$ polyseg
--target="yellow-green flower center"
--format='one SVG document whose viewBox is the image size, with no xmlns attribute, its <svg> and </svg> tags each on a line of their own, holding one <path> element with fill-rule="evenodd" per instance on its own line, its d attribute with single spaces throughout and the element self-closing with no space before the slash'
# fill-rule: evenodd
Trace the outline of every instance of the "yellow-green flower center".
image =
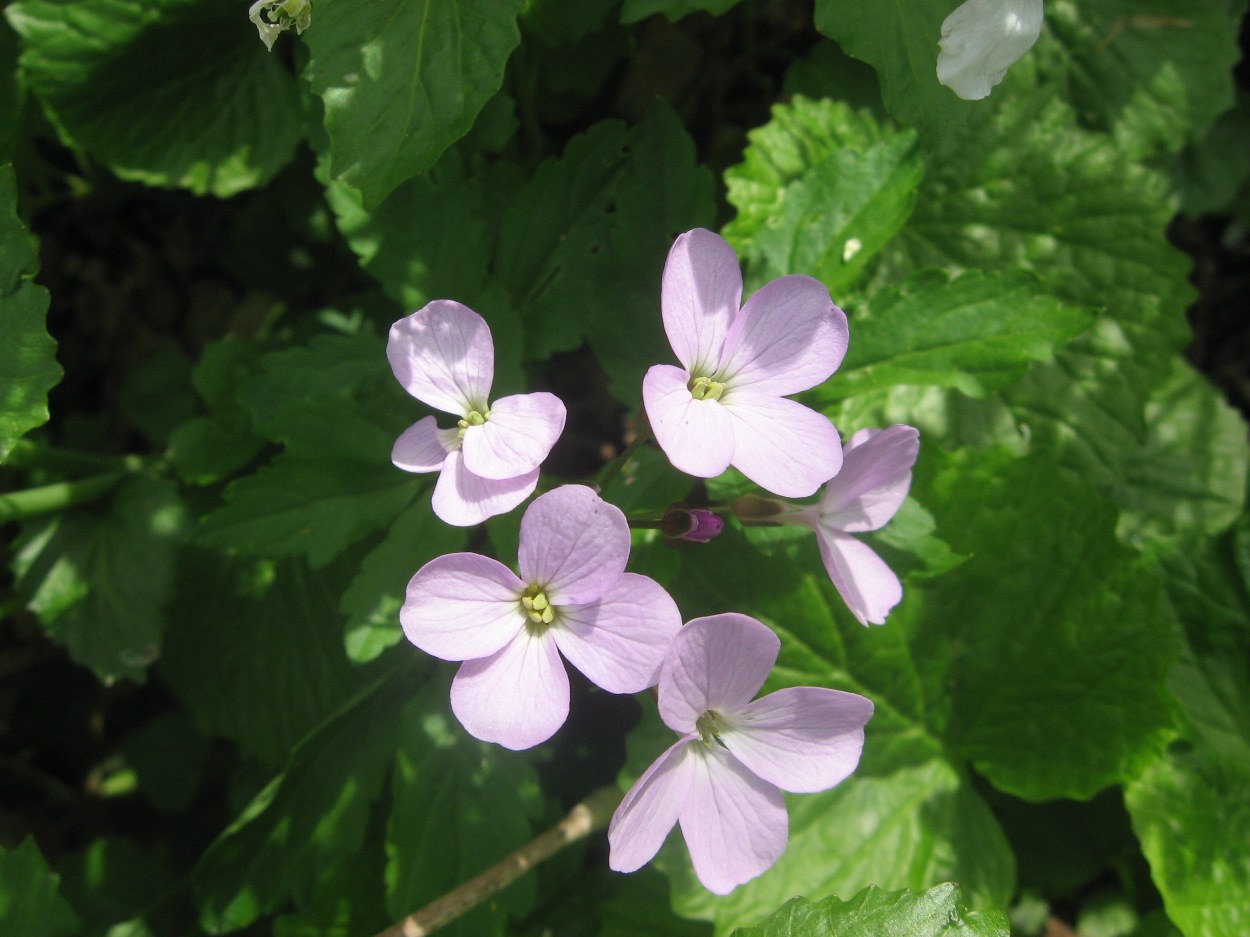
<svg viewBox="0 0 1250 937">
<path fill-rule="evenodd" d="M 464 418 L 458 421 L 459 433 L 459 438 L 463 441 L 466 430 L 471 426 L 478 426 L 483 425 L 489 418 L 491 411 L 487 410 L 483 413 L 476 410 L 471 410 Z"/>
<path fill-rule="evenodd" d="M 717 712 L 709 710 L 696 720 L 696 730 L 699 734 L 704 744 L 710 746 L 714 744 L 725 746 L 720 736 L 721 730 L 719 722 L 720 716 Z"/>
<path fill-rule="evenodd" d="M 725 385 L 708 377 L 697 377 L 692 380 L 688 386 L 693 398 L 697 400 L 718 400 L 721 396 L 725 389 Z"/>
<path fill-rule="evenodd" d="M 520 603 L 530 622 L 536 625 L 549 625 L 553 622 L 555 615 L 555 609 L 550 603 L 542 588 L 538 586 L 530 586 L 525 590 L 520 599 Z"/>
</svg>

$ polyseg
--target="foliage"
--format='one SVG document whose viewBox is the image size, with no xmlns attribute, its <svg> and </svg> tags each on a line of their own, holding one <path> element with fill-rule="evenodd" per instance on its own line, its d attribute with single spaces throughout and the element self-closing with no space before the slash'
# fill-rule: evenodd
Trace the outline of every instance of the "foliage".
<svg viewBox="0 0 1250 937">
<path fill-rule="evenodd" d="M 242 4 L 203 0 L 13 0 L 0 24 L 0 517 L 6 522 L 0 701 L 0 932 L 20 937 L 373 934 L 501 860 L 614 777 L 631 783 L 673 741 L 648 694 L 617 698 L 573 677 L 571 721 L 548 743 L 517 753 L 469 737 L 448 704 L 454 664 L 426 657 L 405 640 L 398 613 L 415 570 L 444 553 L 480 552 L 512 564 L 523 508 L 471 529 L 446 526 L 430 510 L 434 476 L 401 472 L 389 459 L 398 434 L 431 412 L 396 383 L 385 357 L 390 323 L 438 298 L 478 311 L 494 336 L 494 398 L 531 391 L 555 392 L 569 413 L 538 490 L 604 479 L 603 496 L 636 523 L 628 570 L 655 578 L 689 619 L 733 610 L 761 619 L 782 641 L 766 691 L 809 685 L 863 694 L 875 705 L 858 771 L 830 791 L 788 795 L 789 847 L 772 868 L 722 897 L 701 886 L 677 833 L 634 878 L 610 872 L 602 832 L 532 871 L 449 928 L 464 935 L 1008 934 L 1039 935 L 1052 915 L 1093 934 L 1243 935 L 1250 926 L 1250 524 L 1244 503 L 1250 454 L 1244 417 L 1187 359 L 1192 261 L 1166 234 L 1178 212 L 1240 217 L 1222 236 L 1246 245 L 1250 110 L 1232 75 L 1242 0 L 1047 0 L 1043 37 L 985 101 L 964 101 L 936 81 L 937 37 L 954 0 L 678 0 L 390 0 L 315 0 L 309 25 L 265 49 Z M 660 313 L 661 278 L 673 239 L 697 226 L 721 231 L 741 260 L 746 294 L 791 273 L 817 278 L 849 317 L 850 348 L 838 372 L 800 397 L 842 433 L 906 422 L 922 434 L 909 496 L 890 525 L 863 538 L 901 578 L 905 596 L 882 627 L 861 627 L 830 582 L 810 530 L 728 522 L 712 542 L 674 546 L 656 528 L 671 503 L 724 505 L 759 490 L 737 471 L 695 481 L 646 444 L 608 482 L 601 471 L 640 432 L 643 374 L 674 359 Z"/>
</svg>

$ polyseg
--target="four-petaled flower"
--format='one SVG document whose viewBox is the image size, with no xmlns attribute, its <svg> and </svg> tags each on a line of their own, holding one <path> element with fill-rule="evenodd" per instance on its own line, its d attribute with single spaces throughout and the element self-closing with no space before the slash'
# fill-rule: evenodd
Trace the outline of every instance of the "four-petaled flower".
<svg viewBox="0 0 1250 937">
<path fill-rule="evenodd" d="M 656 439 L 674 466 L 690 475 L 714 478 L 732 465 L 763 488 L 785 497 L 803 497 L 814 493 L 841 465 L 840 436 L 827 418 L 786 397 L 824 382 L 841 363 L 848 345 L 847 319 L 818 280 L 802 275 L 785 276 L 761 287 L 741 309 L 742 280 L 736 256 L 729 244 L 711 231 L 696 229 L 679 236 L 670 251 L 663 273 L 661 304 L 666 335 L 682 367 L 655 365 L 648 370 L 642 387 L 645 408 Z"/>
<path fill-rule="evenodd" d="M 863 696 L 830 689 L 809 687 L 786 688 L 751 702 L 770 672 L 781 642 L 764 624 L 745 615 L 730 613 L 695 619 L 678 632 L 662 668 L 658 690 L 660 717 L 682 737 L 652 764 L 626 795 L 609 824 L 610 867 L 623 873 L 638 869 L 653 857 L 674 825 L 679 823 L 699 880 L 711 891 L 723 895 L 769 868 L 783 852 L 788 838 L 788 819 L 781 791 L 812 792 L 828 789 L 844 780 L 857 766 L 873 704 Z"/>
<path fill-rule="evenodd" d="M 1039 37 L 1043 20 L 1043 0 L 967 0 L 944 19 L 941 28 L 940 51 L 937 63 L 937 74 L 940 83 L 951 88 L 961 99 L 974 100 L 984 99 L 1003 78 L 1007 70 L 1032 47 Z"/>
<path fill-rule="evenodd" d="M 631 539 L 624 514 L 585 486 L 563 486 L 536 498 L 521 518 L 518 576 L 494 559 L 471 553 L 446 554 L 429 562 L 410 579 L 400 617 L 406 637 L 419 648 L 441 659 L 463 661 L 451 687 L 451 705 L 459 721 L 477 738 L 517 750 L 532 747 L 550 738 L 568 717 L 569 685 L 561 654 L 594 683 L 612 693 L 635 693 L 655 684 L 667 647 L 681 626 L 680 612 L 667 592 L 651 578 L 625 572 Z"/>
<path fill-rule="evenodd" d="M 509 396 L 488 402 L 494 372 L 494 347 L 486 320 L 466 306 L 450 300 L 436 300 L 391 326 L 386 353 L 396 378 L 410 394 L 430 406 L 460 417 L 457 428 L 439 429 L 433 415 L 420 420 L 400 435 L 392 450 L 393 464 L 410 472 L 441 472 L 431 500 L 434 513 L 449 525 L 470 526 L 516 507 L 536 489 L 540 463 L 546 458 L 564 426 L 566 409 L 556 396 L 544 392 Z"/>
<path fill-rule="evenodd" d="M 830 577 L 846 604 L 861 624 L 881 624 L 902 596 L 902 587 L 896 575 L 875 552 L 850 534 L 878 530 L 894 516 L 909 491 L 912 469 L 919 451 L 919 431 L 911 426 L 897 424 L 885 429 L 863 429 L 852 436 L 844 451 L 844 461 L 840 472 L 829 481 L 819 504 L 785 513 L 783 520 L 810 527 L 816 532 L 822 559 Z"/>
</svg>

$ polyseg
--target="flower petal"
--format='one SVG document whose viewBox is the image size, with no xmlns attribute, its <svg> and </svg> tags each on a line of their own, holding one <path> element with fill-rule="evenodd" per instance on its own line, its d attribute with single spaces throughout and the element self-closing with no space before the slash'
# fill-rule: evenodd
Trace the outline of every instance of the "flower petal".
<svg viewBox="0 0 1250 937">
<path fill-rule="evenodd" d="M 697 875 L 701 883 L 712 892 L 723 895 L 767 870 L 784 852 L 788 838 L 788 818 L 781 790 L 753 774 L 731 754 L 720 747 L 691 744 L 695 765 L 689 791 L 679 821 Z"/>
<path fill-rule="evenodd" d="M 431 472 L 441 469 L 452 446 L 448 443 L 457 436 L 456 430 L 439 430 L 434 416 L 427 416 L 405 430 L 397 439 L 392 450 L 392 463 L 408 472 Z"/>
<path fill-rule="evenodd" d="M 563 429 L 566 413 L 563 403 L 551 393 L 540 392 L 501 398 L 490 405 L 490 416 L 483 425 L 467 427 L 462 444 L 466 466 L 476 475 L 492 479 L 509 479 L 535 470 L 547 456 Z"/>
<path fill-rule="evenodd" d="M 842 467 L 842 445 L 836 428 L 826 417 L 795 401 L 786 398 L 731 391 L 720 401 L 732 419 L 734 446 L 732 464 L 751 480 L 768 491 L 783 497 L 805 497 L 812 494 Z"/>
<path fill-rule="evenodd" d="M 666 750 L 639 778 L 627 793 L 611 819 L 608 831 L 610 847 L 609 867 L 617 872 L 635 872 L 653 858 L 676 822 L 686 802 L 695 766 L 690 750 L 693 739 L 683 738 Z"/>
<path fill-rule="evenodd" d="M 662 668 L 658 693 L 658 706 L 662 719 L 669 727 L 682 734 L 695 731 L 695 722 L 708 710 L 729 714 L 743 710 L 767 678 L 780 649 L 780 641 L 770 629 L 754 618 L 735 612 L 693 619 L 681 629 L 674 639 Z"/>
<path fill-rule="evenodd" d="M 466 306 L 450 300 L 437 300 L 391 325 L 387 348 L 387 356 L 396 378 L 411 395 L 437 409 L 463 416 L 471 410 L 486 407 L 493 378 L 493 344 L 489 328 L 484 319 Z"/>
<path fill-rule="evenodd" d="M 909 491 L 913 467 L 919 451 L 919 431 L 913 427 L 897 424 L 883 430 L 865 429 L 856 433 L 843 451 L 842 470 L 829 481 L 819 508 L 822 522 L 842 531 L 859 532 L 879 529 L 894 516 Z"/>
<path fill-rule="evenodd" d="M 718 235 L 705 229 L 694 229 L 679 236 L 670 250 L 663 273 L 661 303 L 665 330 L 677 358 L 690 373 L 709 377 L 719 363 L 725 338 L 741 304 L 742 280 L 738 259 L 732 247 Z"/>
<path fill-rule="evenodd" d="M 881 558 L 869 547 L 851 536 L 823 525 L 817 528 L 818 543 L 824 565 L 833 583 L 850 610 L 862 624 L 883 624 L 889 612 L 902 599 L 902 587 L 897 577 Z"/>
<path fill-rule="evenodd" d="M 727 718 L 727 726 L 720 736 L 728 750 L 756 775 L 786 791 L 797 792 L 815 792 L 833 787 L 852 773 L 858 764 L 864 741 L 863 727 L 873 714 L 873 702 L 860 695 L 825 688 L 797 687 L 777 691 L 751 703 L 742 712 Z"/>
<path fill-rule="evenodd" d="M 513 573 L 496 560 L 473 553 L 455 553 L 438 557 L 424 565 L 409 581 L 399 617 L 408 640 L 427 653 L 445 660 L 464 660 L 489 656 L 507 644 L 523 627 L 526 620 L 518 599 L 524 585 Z"/>
<path fill-rule="evenodd" d="M 526 584 L 543 586 L 550 603 L 556 606 L 592 602 L 602 597 L 624 572 L 630 548 L 629 525 L 620 509 L 604 501 L 589 486 L 565 485 L 541 495 L 527 509 L 520 525 L 519 554 L 519 572 Z"/>
<path fill-rule="evenodd" d="M 748 388 L 757 393 L 784 396 L 806 390 L 826 380 L 840 365 L 848 348 L 849 332 L 845 314 L 833 303 L 825 286 L 811 276 L 791 275 L 772 281 L 759 289 L 748 301 L 734 321 L 725 341 L 723 354 L 717 374 L 731 389 Z"/>
<path fill-rule="evenodd" d="M 657 365 L 650 368 L 644 378 L 643 395 L 647 416 L 657 441 L 673 465 L 681 471 L 694 476 L 708 478 L 718 476 L 728 468 L 734 451 L 734 436 L 729 417 L 719 402 L 714 400 L 695 400 L 687 386 L 691 376 L 681 369 L 666 365 Z"/>
<path fill-rule="evenodd" d="M 979 100 L 989 95 L 993 87 L 1001 81 L 1007 69 L 1030 49 L 1039 37 L 1043 19 L 1043 0 L 967 0 L 942 22 L 937 71 L 939 82 L 955 91 L 958 96 L 967 100 Z"/>
<path fill-rule="evenodd" d="M 463 463 L 463 452 L 455 451 L 448 454 L 432 496 L 432 510 L 442 521 L 454 526 L 471 526 L 482 522 L 491 516 L 506 513 L 520 504 L 535 490 L 540 472 L 537 468 L 530 472 L 510 479 L 495 480 L 480 477 L 467 470 Z"/>
<path fill-rule="evenodd" d="M 679 609 L 665 589 L 648 577 L 625 572 L 600 600 L 589 604 L 560 606 L 559 626 L 552 628 L 553 637 L 565 658 L 595 684 L 611 693 L 635 693 L 657 684 L 661 665 L 673 639 L 682 626 Z"/>
<path fill-rule="evenodd" d="M 507 645 L 490 657 L 466 661 L 459 669 L 451 687 L 451 703 L 453 711 L 466 730 L 477 738 L 515 750 L 530 748 L 552 737 L 567 719 L 569 708 L 569 685 L 566 671 L 550 633 L 534 635 L 523 627 Z"/>
</svg>

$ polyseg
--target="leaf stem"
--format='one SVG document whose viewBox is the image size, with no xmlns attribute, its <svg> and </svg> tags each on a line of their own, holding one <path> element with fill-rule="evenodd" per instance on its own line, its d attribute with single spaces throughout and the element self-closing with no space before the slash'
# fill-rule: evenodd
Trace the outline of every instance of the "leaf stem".
<svg viewBox="0 0 1250 937">
<path fill-rule="evenodd" d="M 0 495 L 0 523 L 25 519 L 96 500 L 109 492 L 128 473 L 124 471 L 113 471 L 73 481 L 55 483 Z"/>
<path fill-rule="evenodd" d="M 115 456 L 48 446 L 23 438 L 15 443 L 5 460 L 5 468 L 40 468 L 59 473 L 74 474 L 89 472 L 128 470 L 135 471 L 143 465 L 143 458 L 137 455 Z"/>
<path fill-rule="evenodd" d="M 494 866 L 431 903 L 380 932 L 375 937 L 422 937 L 449 923 L 509 885 L 532 867 L 549 858 L 572 843 L 606 827 L 613 812 L 624 795 L 618 787 L 605 787 L 594 792 L 573 808 L 563 820 Z"/>
<path fill-rule="evenodd" d="M 599 492 L 604 492 L 632 457 L 652 436 L 649 423 L 644 418 L 640 423 L 639 427 L 634 437 L 624 450 L 605 467 L 598 482 Z"/>
</svg>

